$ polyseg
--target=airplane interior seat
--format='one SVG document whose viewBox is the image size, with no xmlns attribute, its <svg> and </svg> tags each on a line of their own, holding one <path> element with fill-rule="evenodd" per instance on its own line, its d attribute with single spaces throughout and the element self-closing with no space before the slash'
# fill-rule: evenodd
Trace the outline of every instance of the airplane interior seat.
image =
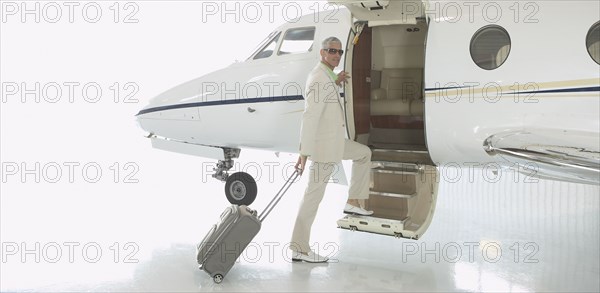
<svg viewBox="0 0 600 293">
<path fill-rule="evenodd" d="M 510 45 L 506 45 L 502 47 L 501 47 L 497 53 L 496 55 L 495 66 L 498 66 L 502 64 L 507 58 L 510 51 Z"/>
<path fill-rule="evenodd" d="M 600 41 L 596 41 L 588 47 L 588 51 L 594 60 L 600 60 Z"/>
<path fill-rule="evenodd" d="M 379 88 L 376 88 L 371 91 L 371 122 L 375 128 L 385 116 L 387 119 L 386 128 L 413 128 L 410 126 L 404 125 L 390 126 L 388 121 L 404 121 L 411 117 L 422 117 L 424 112 L 424 106 L 422 96 L 422 77 L 423 69 L 419 68 L 384 68 L 381 72 L 381 83 Z M 412 121 L 415 119 L 408 119 Z"/>
</svg>

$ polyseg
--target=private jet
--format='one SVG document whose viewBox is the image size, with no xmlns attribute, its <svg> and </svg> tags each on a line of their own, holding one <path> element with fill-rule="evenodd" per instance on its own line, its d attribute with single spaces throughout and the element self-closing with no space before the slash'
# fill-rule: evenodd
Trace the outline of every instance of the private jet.
<svg viewBox="0 0 600 293">
<path fill-rule="evenodd" d="M 347 137 L 370 147 L 372 151 L 371 194 L 367 207 L 375 213 L 371 216 L 348 215 L 338 221 L 339 228 L 417 239 L 426 231 L 434 212 L 441 169 L 446 166 L 475 167 L 497 166 L 518 171 L 526 178 L 539 178 L 591 184 L 600 184 L 600 2 L 596 1 L 398 1 L 328 1 L 339 8 L 303 16 L 280 26 L 267 36 L 248 59 L 172 88 L 154 98 L 135 117 L 154 148 L 218 160 L 214 178 L 225 182 L 225 194 L 230 203 L 249 205 L 256 199 L 257 183 L 251 175 L 241 172 L 228 174 L 243 148 L 298 153 L 305 84 L 308 73 L 319 61 L 320 40 L 336 35 L 344 44 L 346 52 L 338 70 L 349 72 L 352 78 L 340 88 L 346 118 Z"/>
</svg>

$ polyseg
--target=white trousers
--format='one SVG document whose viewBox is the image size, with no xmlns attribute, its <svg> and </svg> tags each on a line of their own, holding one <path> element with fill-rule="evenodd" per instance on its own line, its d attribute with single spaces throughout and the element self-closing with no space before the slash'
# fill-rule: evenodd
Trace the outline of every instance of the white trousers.
<svg viewBox="0 0 600 293">
<path fill-rule="evenodd" d="M 344 172 L 338 166 L 337 162 L 312 162 L 310 168 L 308 184 L 301 202 L 292 235 L 292 239 L 290 249 L 299 252 L 308 253 L 310 250 L 309 242 L 310 238 L 311 227 L 314 221 L 319 205 L 323 198 L 325 192 L 326 186 L 334 172 Z M 369 195 L 370 170 L 371 166 L 371 150 L 365 145 L 349 140 L 345 140 L 343 160 L 353 160 L 351 179 L 348 199 L 367 199 Z"/>
</svg>

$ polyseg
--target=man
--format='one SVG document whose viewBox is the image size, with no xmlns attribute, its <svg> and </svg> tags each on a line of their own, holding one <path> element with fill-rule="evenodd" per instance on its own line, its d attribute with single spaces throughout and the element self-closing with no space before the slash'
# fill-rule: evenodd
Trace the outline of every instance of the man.
<svg viewBox="0 0 600 293">
<path fill-rule="evenodd" d="M 322 41 L 320 53 L 321 60 L 308 76 L 306 87 L 305 110 L 303 114 L 300 145 L 300 154 L 296 167 L 301 173 L 305 169 L 305 165 L 308 158 L 312 161 L 309 174 L 309 182 L 299 209 L 293 232 L 291 247 L 293 261 L 319 262 L 325 262 L 329 259 L 311 251 L 309 244 L 311 228 L 317 212 L 318 207 L 324 195 L 325 189 L 336 164 L 343 160 L 353 160 L 351 181 L 349 191 L 349 199 L 343 212 L 347 213 L 365 215 L 371 215 L 373 211 L 367 211 L 360 205 L 369 195 L 369 175 L 371 160 L 371 150 L 366 146 L 345 138 L 345 120 L 338 87 L 350 77 L 343 71 L 338 74 L 334 74 L 333 69 L 338 66 L 343 53 L 341 41 L 333 36 Z"/>
</svg>

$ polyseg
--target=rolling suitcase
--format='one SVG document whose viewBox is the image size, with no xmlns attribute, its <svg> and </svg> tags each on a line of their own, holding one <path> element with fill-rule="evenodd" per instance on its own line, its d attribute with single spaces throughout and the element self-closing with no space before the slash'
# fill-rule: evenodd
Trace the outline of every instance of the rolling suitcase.
<svg viewBox="0 0 600 293">
<path fill-rule="evenodd" d="M 197 247 L 197 261 L 201 270 L 203 270 L 210 275 L 215 283 L 221 283 L 225 276 L 233 266 L 243 251 L 260 230 L 261 224 L 267 216 L 282 198 L 285 193 L 300 174 L 296 171 L 287 181 L 267 206 L 263 212 L 258 216 L 256 211 L 246 206 L 233 205 L 225 209 L 221 215 L 219 220 L 209 231 L 202 241 Z"/>
</svg>

